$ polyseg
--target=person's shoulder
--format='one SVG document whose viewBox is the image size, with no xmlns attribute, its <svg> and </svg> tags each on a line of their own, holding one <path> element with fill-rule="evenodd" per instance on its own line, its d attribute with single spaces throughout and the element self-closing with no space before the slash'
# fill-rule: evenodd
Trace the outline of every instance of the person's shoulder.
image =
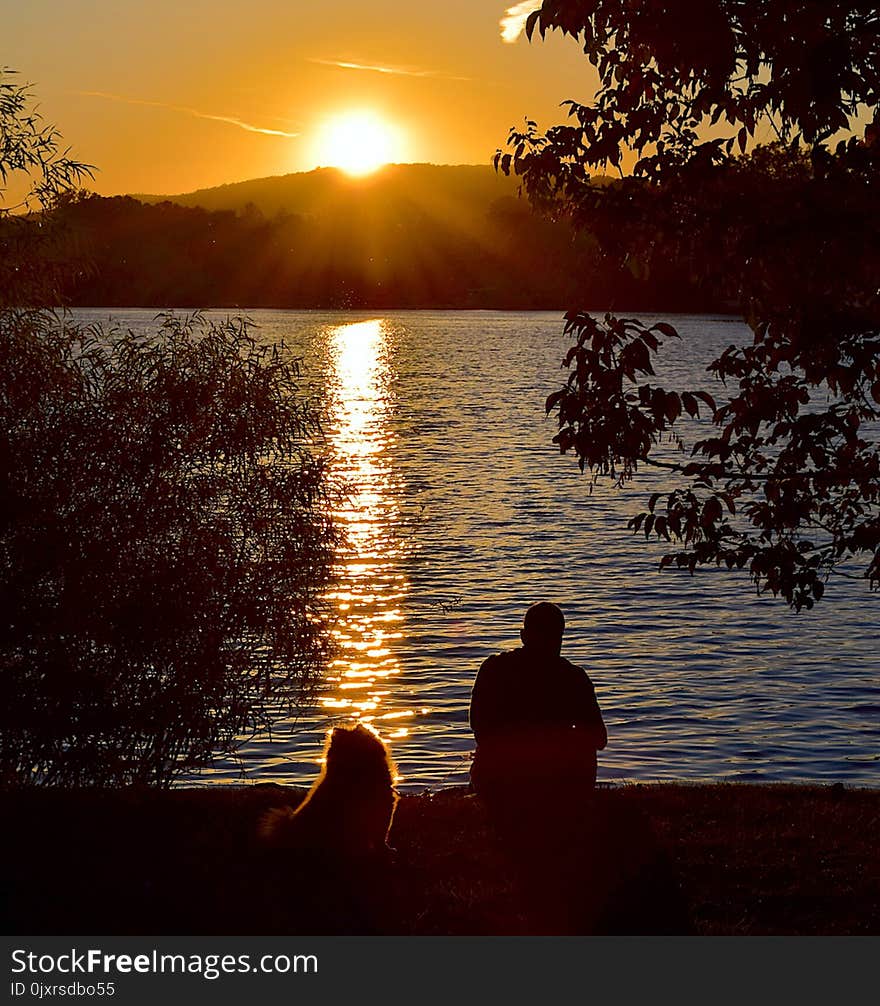
<svg viewBox="0 0 880 1006">
<path fill-rule="evenodd" d="M 500 673 L 507 669 L 516 665 L 520 661 L 517 655 L 521 652 L 518 650 L 510 650 L 508 651 L 502 651 L 491 655 L 485 659 L 480 668 L 480 671 L 486 671 L 489 673 Z"/>
<path fill-rule="evenodd" d="M 575 679 L 585 678 L 592 688 L 592 682 L 585 668 L 575 664 L 563 657 L 559 657 L 561 665 L 564 669 L 564 673 Z"/>
</svg>

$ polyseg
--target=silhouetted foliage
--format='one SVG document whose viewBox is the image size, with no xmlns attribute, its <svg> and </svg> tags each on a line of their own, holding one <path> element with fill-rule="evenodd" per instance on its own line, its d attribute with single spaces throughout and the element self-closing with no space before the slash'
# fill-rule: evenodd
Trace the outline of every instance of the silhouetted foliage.
<svg viewBox="0 0 880 1006">
<path fill-rule="evenodd" d="M 0 309 L 7 306 L 33 306 L 50 300 L 57 303 L 60 287 L 69 276 L 71 249 L 56 220 L 45 212 L 57 207 L 76 191 L 84 179 L 92 177 L 92 167 L 67 156 L 67 152 L 59 149 L 60 134 L 53 126 L 46 124 L 34 107 L 32 95 L 27 85 L 18 84 L 16 72 L 2 66 L 0 70 Z M 3 205 L 7 188 L 13 178 L 17 183 L 18 202 L 14 205 Z"/>
<path fill-rule="evenodd" d="M 872 587 L 880 583 L 880 458 L 876 436 L 880 410 L 880 302 L 877 295 L 880 237 L 878 120 L 863 125 L 877 107 L 880 15 L 873 4 L 713 0 L 701 3 L 546 0 L 527 22 L 528 33 L 556 30 L 577 38 L 600 77 L 592 103 L 566 102 L 571 122 L 540 132 L 534 121 L 510 134 L 510 151 L 496 155 L 496 167 L 520 177 L 527 195 L 545 211 L 595 235 L 601 246 L 642 275 L 673 259 L 698 282 L 714 286 L 738 304 L 755 337 L 749 346 L 730 346 L 707 368 L 732 390 L 728 401 L 718 402 L 704 389 L 663 389 L 643 380 L 654 375 L 652 358 L 675 329 L 607 315 L 603 323 L 578 309 L 567 314 L 566 330 L 576 340 L 566 359 L 572 374 L 546 404 L 558 412 L 560 449 L 574 451 L 582 467 L 624 483 L 643 464 L 658 465 L 683 478 L 675 489 L 654 496 L 630 526 L 680 546 L 660 562 L 693 570 L 704 563 L 747 569 L 759 589 L 779 593 L 797 610 L 822 598 L 828 574 L 857 561 Z M 665 438 L 681 444 L 679 430 L 695 434 L 691 461 L 658 461 L 655 448 Z M 621 173 L 615 184 L 595 186 L 588 172 L 611 165 Z M 761 128 L 774 132 L 777 142 L 742 156 Z M 693 422 L 682 428 L 682 418 L 713 420 L 714 430 Z"/>
<path fill-rule="evenodd" d="M 233 752 L 242 734 L 267 727 L 308 695 L 329 648 L 320 599 L 329 580 L 335 536 L 325 496 L 325 467 L 308 451 L 315 418 L 300 396 L 297 363 L 283 347 L 260 344 L 246 321 L 164 315 L 150 335 L 80 326 L 42 306 L 54 303 L 56 277 L 40 235 L 47 211 L 80 175 L 76 164 L 57 152 L 57 134 L 43 131 L 26 110 L 25 91 L 6 90 L 0 175 L 38 166 L 34 216 L 22 222 L 18 264 L 3 274 L 0 319 L 0 781 L 15 785 L 169 783 L 175 775 L 207 764 L 216 752 Z"/>
</svg>

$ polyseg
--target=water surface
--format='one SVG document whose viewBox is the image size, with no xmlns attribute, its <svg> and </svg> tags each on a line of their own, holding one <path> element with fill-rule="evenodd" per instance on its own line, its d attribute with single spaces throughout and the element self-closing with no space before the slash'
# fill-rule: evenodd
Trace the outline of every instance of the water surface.
<svg viewBox="0 0 880 1006">
<path fill-rule="evenodd" d="M 266 339 L 283 338 L 305 361 L 305 381 L 326 415 L 328 448 L 351 488 L 338 513 L 349 535 L 339 559 L 340 580 L 331 597 L 337 652 L 317 708 L 242 748 L 240 764 L 224 762 L 202 776 L 207 781 L 312 781 L 327 725 L 356 718 L 371 722 L 391 744 L 405 788 L 418 789 L 465 783 L 474 740 L 466 722 L 469 693 L 478 665 L 491 653 L 517 644 L 522 613 L 535 600 L 552 599 L 563 607 L 568 623 L 563 653 L 590 672 L 609 728 L 609 747 L 600 755 L 599 778 L 607 781 L 691 779 L 830 781 L 880 786 L 880 669 L 875 646 L 880 600 L 864 583 L 835 578 L 817 609 L 796 615 L 779 600 L 757 596 L 743 573 L 656 571 L 662 548 L 628 532 L 625 522 L 663 482 L 652 474 L 641 475 L 623 491 L 596 485 L 553 445 L 554 421 L 544 417 L 544 400 L 565 376 L 560 364 L 567 343 L 556 313 L 408 312 L 385 314 L 258 311 L 251 314 Z M 751 336 L 741 323 L 724 317 L 669 316 L 685 338 L 665 347 L 659 381 L 683 387 L 706 386 L 705 366 L 714 351 Z M 114 311 L 120 323 L 136 328 L 147 325 L 153 312 Z M 108 311 L 77 311 L 91 320 L 106 318 Z"/>
</svg>

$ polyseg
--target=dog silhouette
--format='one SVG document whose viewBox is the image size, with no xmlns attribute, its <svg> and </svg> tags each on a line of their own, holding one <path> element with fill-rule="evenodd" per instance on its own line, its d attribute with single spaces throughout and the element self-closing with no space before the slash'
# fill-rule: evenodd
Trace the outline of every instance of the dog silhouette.
<svg viewBox="0 0 880 1006">
<path fill-rule="evenodd" d="M 395 786 L 396 770 L 389 749 L 372 729 L 361 724 L 335 727 L 328 732 L 321 773 L 299 806 L 272 808 L 263 815 L 259 827 L 260 836 L 270 847 L 308 852 L 324 857 L 361 858 L 386 851 L 388 837 L 398 799 Z"/>
</svg>

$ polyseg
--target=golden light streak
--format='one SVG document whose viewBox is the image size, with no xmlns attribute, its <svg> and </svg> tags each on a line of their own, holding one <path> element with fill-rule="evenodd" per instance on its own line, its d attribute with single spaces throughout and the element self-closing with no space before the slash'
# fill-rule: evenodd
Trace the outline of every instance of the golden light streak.
<svg viewBox="0 0 880 1006">
<path fill-rule="evenodd" d="M 355 61 L 319 58 L 315 57 L 308 60 L 313 63 L 343 69 L 379 73 L 379 74 L 423 78 L 442 79 L 458 81 L 467 81 L 472 78 L 453 75 L 434 70 L 391 65 L 363 63 Z"/>
<path fill-rule="evenodd" d="M 402 708 L 410 700 L 389 684 L 402 672 L 392 642 L 403 638 L 401 602 L 408 592 L 408 582 L 398 563 L 403 550 L 396 531 L 399 520 L 399 488 L 390 453 L 395 439 L 390 425 L 393 370 L 390 355 L 391 328 L 382 319 L 367 319 L 327 329 L 327 349 L 331 374 L 329 432 L 338 468 L 349 490 L 334 512 L 346 535 L 337 558 L 338 581 L 328 597 L 339 615 L 335 635 L 337 655 L 331 665 L 330 694 L 322 703 L 327 712 L 342 711 L 360 722 L 382 725 L 385 740 L 408 737 L 408 730 L 400 722 L 418 716 L 416 708 Z"/>
<path fill-rule="evenodd" d="M 182 106 L 158 101 L 128 97 L 111 93 L 99 91 L 76 91 L 75 94 L 88 97 L 96 97 L 125 104 L 161 108 L 203 119 L 233 125 L 246 131 L 256 133 L 287 138 L 299 137 L 300 133 L 267 128 L 259 127 L 233 116 L 205 113 L 187 106 Z"/>
</svg>

